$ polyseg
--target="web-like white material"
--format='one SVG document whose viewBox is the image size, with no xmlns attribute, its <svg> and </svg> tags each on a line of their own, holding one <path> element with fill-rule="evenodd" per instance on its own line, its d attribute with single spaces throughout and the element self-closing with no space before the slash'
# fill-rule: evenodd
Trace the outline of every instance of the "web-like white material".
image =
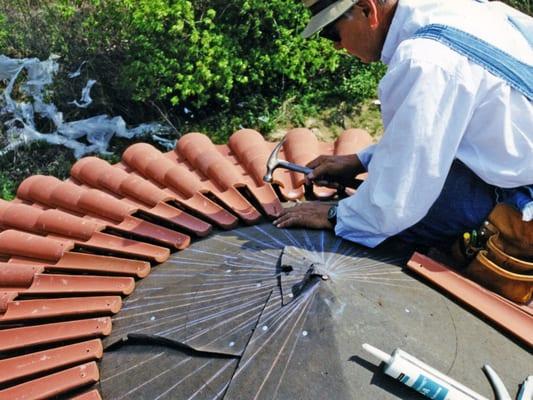
<svg viewBox="0 0 533 400">
<path fill-rule="evenodd" d="M 127 128 L 124 120 L 121 116 L 112 117 L 105 115 L 100 115 L 81 120 L 65 122 L 63 117 L 63 113 L 53 104 L 46 101 L 49 94 L 48 86 L 53 83 L 54 78 L 59 71 L 58 56 L 51 55 L 48 60 L 42 61 L 36 58 L 13 59 L 0 54 L 0 81 L 5 82 L 6 86 L 0 97 L 0 117 L 5 123 L 8 144 L 0 150 L 1 156 L 25 143 L 36 141 L 44 141 L 51 144 L 62 145 L 73 150 L 76 158 L 92 153 L 106 154 L 111 137 L 117 136 L 130 139 L 141 136 L 150 136 L 162 145 L 168 148 L 174 147 L 175 141 L 164 138 L 158 135 L 166 136 L 171 131 L 169 127 L 156 122 L 143 124 L 131 129 Z M 90 90 L 97 81 L 89 80 L 83 89 L 79 100 L 74 100 L 68 103 L 80 108 L 88 108 L 93 101 L 90 95 Z M 38 131 L 35 122 L 35 115 L 48 120 L 54 128 L 53 132 L 45 133 Z M 12 98 L 14 88 L 24 70 L 27 76 L 20 84 L 20 89 L 23 99 L 19 100 Z M 80 76 L 79 70 L 67 75 L 71 80 Z"/>
</svg>

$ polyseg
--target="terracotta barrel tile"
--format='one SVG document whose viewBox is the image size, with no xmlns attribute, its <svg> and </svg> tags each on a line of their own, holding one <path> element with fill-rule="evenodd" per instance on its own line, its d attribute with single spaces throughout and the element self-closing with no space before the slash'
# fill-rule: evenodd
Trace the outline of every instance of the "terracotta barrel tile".
<svg viewBox="0 0 533 400">
<path fill-rule="evenodd" d="M 83 271 L 95 274 L 104 274 L 117 275 L 134 276 L 138 278 L 146 277 L 149 273 L 151 268 L 149 263 L 145 261 L 131 260 L 115 257 L 94 255 L 90 254 L 68 252 L 55 264 L 46 265 L 46 269 L 61 271 Z"/>
<path fill-rule="evenodd" d="M 100 232 L 93 234 L 89 240 L 83 243 L 83 247 L 92 247 L 114 253 L 118 256 L 123 256 L 127 258 L 141 258 L 160 263 L 166 261 L 170 255 L 169 249 L 164 247 L 129 239 Z"/>
<path fill-rule="evenodd" d="M 261 218 L 261 214 L 236 190 L 228 190 L 228 191 L 218 194 L 219 198 L 246 224 L 254 224 Z"/>
<path fill-rule="evenodd" d="M 73 212 L 77 214 L 83 214 L 83 210 L 81 210 L 78 204 L 84 191 L 84 189 L 75 184 L 71 182 L 64 182 L 58 180 L 56 185 L 47 203 L 43 203 L 55 208 L 60 207 Z M 42 202 L 40 199 L 36 201 Z"/>
<path fill-rule="evenodd" d="M 271 152 L 271 150 L 260 133 L 254 130 L 244 129 L 236 132 L 229 138 L 229 146 L 241 164 L 252 177 L 258 186 L 264 186 L 263 177 L 266 173 L 266 165 Z"/>
<path fill-rule="evenodd" d="M 104 229 L 104 225 L 60 211 L 51 209 L 42 212 L 38 220 L 36 225 L 41 231 L 51 233 L 82 240 L 88 240 L 97 232 Z"/>
<path fill-rule="evenodd" d="M 310 130 L 301 128 L 291 130 L 287 135 L 284 145 L 284 153 L 288 160 L 297 164 L 305 165 L 320 155 L 321 149 L 317 138 Z M 333 196 L 337 191 L 324 187 L 314 186 L 313 191 L 315 196 L 322 198 L 327 198 Z M 304 185 L 305 179 L 303 174 L 291 172 L 292 179 L 294 187 L 300 187 Z"/>
<path fill-rule="evenodd" d="M 178 228 L 190 234 L 193 234 L 200 237 L 205 237 L 211 232 L 212 226 L 208 223 L 168 204 L 164 203 L 159 203 L 157 206 L 149 210 L 149 212 L 161 217 L 177 225 Z"/>
<path fill-rule="evenodd" d="M 37 202 L 48 205 L 48 203 L 54 189 L 61 181 L 56 178 L 50 176 L 34 175 L 24 180 L 19 186 L 17 190 L 17 197 L 28 201 Z"/>
<path fill-rule="evenodd" d="M 52 274 L 36 274 L 32 283 L 23 293 L 26 294 L 77 294 L 81 295 L 88 294 L 107 294 L 128 295 L 132 293 L 135 287 L 135 282 L 133 278 L 129 277 L 109 277 L 87 276 Z"/>
<path fill-rule="evenodd" d="M 23 348 L 26 349 L 32 346 L 59 342 L 69 340 L 92 338 L 109 335 L 112 329 L 110 316 L 102 318 L 95 318 L 30 326 L 0 330 L 0 351 L 14 350 Z"/>
<path fill-rule="evenodd" d="M 88 315 L 98 315 L 102 316 L 112 314 L 116 314 L 120 309 L 122 305 L 121 297 L 117 296 L 101 296 L 97 297 L 65 298 L 40 299 L 32 300 L 12 300 L 7 303 L 7 308 L 4 313 L 0 316 L 0 322 L 26 321 L 31 320 L 47 318 L 68 317 L 80 317 Z"/>
<path fill-rule="evenodd" d="M 197 193 L 192 197 L 182 202 L 187 206 L 200 213 L 208 220 L 224 229 L 232 229 L 238 225 L 238 219 L 233 215 L 200 193 Z"/>
<path fill-rule="evenodd" d="M 314 134 L 310 130 L 301 128 L 290 130 L 286 136 L 284 147 L 284 152 L 288 160 L 301 165 L 305 165 L 319 155 L 320 151 L 319 152 L 318 140 Z"/>
<path fill-rule="evenodd" d="M 134 207 L 111 196 L 103 192 L 96 189 L 91 189 L 84 191 L 78 203 L 79 207 L 88 212 L 108 218 L 118 222 L 122 221 L 128 215 L 136 211 Z"/>
<path fill-rule="evenodd" d="M 335 151 L 334 151 L 336 155 L 345 155 L 354 154 L 372 144 L 373 140 L 366 130 L 358 129 L 348 129 L 341 134 L 335 143 Z"/>
<path fill-rule="evenodd" d="M 44 210 L 21 203 L 15 203 L 11 204 L 7 203 L 7 207 L 0 203 L 0 225 L 6 228 L 18 229 L 38 234 L 54 233 L 68 237 L 86 240 L 96 231 L 104 228 L 104 225 L 99 225 L 92 221 L 86 220 L 64 212 L 53 209 Z"/>
<path fill-rule="evenodd" d="M 205 135 L 198 133 L 190 133 L 183 136 L 178 142 L 177 148 L 180 154 L 187 159 L 189 163 L 224 191 L 242 181 L 241 177 L 238 173 L 233 165 L 219 153 L 213 143 Z"/>
<path fill-rule="evenodd" d="M 127 165 L 149 179 L 154 181 L 161 185 L 174 189 L 185 198 L 190 198 L 202 190 L 202 185 L 197 176 L 185 168 L 174 163 L 163 155 L 161 152 L 151 145 L 143 143 L 139 143 L 129 147 L 124 153 L 122 159 Z"/>
<path fill-rule="evenodd" d="M 88 157 L 77 162 L 71 169 L 71 175 L 78 180 L 95 188 L 106 189 L 122 197 L 129 196 L 142 202 L 152 207 L 161 201 L 166 201 L 172 198 L 154 185 L 138 177 L 129 174 L 123 170 L 112 166 L 105 161 L 94 157 Z"/>
<path fill-rule="evenodd" d="M 189 246 L 190 242 L 190 237 L 182 233 L 157 225 L 151 223 L 135 217 L 129 216 L 117 226 L 119 228 L 129 231 L 141 237 L 144 237 L 173 248 L 179 249 L 183 249 Z"/>
<path fill-rule="evenodd" d="M 530 349 L 533 348 L 533 315 L 523 310 L 516 305 L 441 264 L 419 253 L 415 253 L 407 264 L 407 268 L 411 271 L 429 280 L 462 302 L 468 305 L 526 344 Z"/>
<path fill-rule="evenodd" d="M 102 400 L 102 398 L 99 393 L 98 390 L 94 389 L 96 390 L 90 390 L 92 391 L 76 396 L 71 398 L 70 400 Z"/>
<path fill-rule="evenodd" d="M 169 169 L 162 184 L 177 191 L 177 192 L 181 194 L 187 199 L 204 190 L 204 188 L 201 182 L 198 177 L 191 172 L 185 168 L 181 166 L 175 166 L 171 169 Z"/>
<path fill-rule="evenodd" d="M 5 229 L 12 228 L 39 233 L 43 232 L 37 228 L 37 221 L 42 212 L 41 210 L 27 205 L 14 203 L 0 202 L 0 226 Z"/>
<path fill-rule="evenodd" d="M 54 261 L 58 261 L 63 256 L 65 252 L 73 248 L 74 246 L 73 242 L 62 242 L 14 230 L 7 230 L 0 233 L 0 253 L 11 256 L 19 256 Z"/>
<path fill-rule="evenodd" d="M 102 342 L 98 339 L 92 340 L 24 355 L 16 357 L 0 360 L 0 383 L 4 383 L 23 378 L 25 378 L 77 364 L 84 363 L 101 359 L 103 352 Z"/>
<path fill-rule="evenodd" d="M 0 288 L 29 288 L 33 281 L 35 274 L 41 273 L 44 269 L 44 267 L 25 265 L 17 265 L 6 263 L 0 263 Z"/>
<path fill-rule="evenodd" d="M 122 161 L 124 162 L 132 168 L 140 172 L 144 175 L 146 170 L 148 166 L 151 162 L 156 161 L 162 156 L 161 152 L 151 145 L 146 143 L 138 143 L 130 146 L 125 150 L 122 156 Z"/>
<path fill-rule="evenodd" d="M 86 157 L 77 161 L 71 168 L 70 173 L 72 177 L 93 187 L 97 188 L 101 187 L 100 179 L 107 169 L 108 165 L 106 161 L 96 157 Z M 110 179 L 108 185 L 110 185 L 110 189 L 113 191 L 119 187 L 120 183 L 123 179 L 122 175 L 123 171 L 117 170 L 118 178 L 114 185 L 112 179 Z M 103 187 L 109 188 L 109 187 L 105 186 Z"/>
<path fill-rule="evenodd" d="M 122 182 L 121 187 L 122 194 L 126 196 L 126 195 L 139 200 L 152 207 L 161 202 L 171 201 L 173 197 L 169 195 L 148 181 L 133 175 L 128 175 L 128 177 Z"/>
<path fill-rule="evenodd" d="M 0 292 L 0 319 L 2 318 L 1 317 L 8 309 L 13 300 L 18 296 L 18 292 Z"/>
<path fill-rule="evenodd" d="M 99 373 L 97 365 L 95 362 L 88 363 L 55 373 L 51 375 L 31 381 L 6 389 L 0 391 L 0 399 L 21 400 L 31 400 L 44 399 L 67 393 L 73 390 L 87 385 L 96 383 L 99 379 Z"/>
</svg>

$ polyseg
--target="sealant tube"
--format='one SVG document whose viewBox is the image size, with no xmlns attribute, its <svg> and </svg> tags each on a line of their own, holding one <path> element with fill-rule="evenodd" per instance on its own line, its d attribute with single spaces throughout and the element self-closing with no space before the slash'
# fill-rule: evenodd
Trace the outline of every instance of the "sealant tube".
<svg viewBox="0 0 533 400">
<path fill-rule="evenodd" d="M 526 379 L 522 384 L 521 388 L 517 397 L 517 400 L 528 400 L 533 399 L 533 375 L 526 378 Z"/>
<path fill-rule="evenodd" d="M 447 376 L 400 349 L 397 349 L 390 355 L 368 344 L 363 344 L 364 349 L 384 363 L 384 372 L 388 375 L 396 379 L 429 398 L 435 400 L 489 400 Z"/>
</svg>

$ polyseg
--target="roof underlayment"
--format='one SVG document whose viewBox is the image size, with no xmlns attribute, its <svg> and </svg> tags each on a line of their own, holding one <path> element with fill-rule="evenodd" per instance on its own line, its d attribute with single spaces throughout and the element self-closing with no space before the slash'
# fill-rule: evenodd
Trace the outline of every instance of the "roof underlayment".
<svg viewBox="0 0 533 400">
<path fill-rule="evenodd" d="M 399 346 L 489 398 L 491 390 L 479 367 L 490 363 L 512 390 L 530 372 L 533 341 L 533 315 L 530 307 L 519 307 L 483 289 L 428 258 L 416 255 L 408 266 L 461 299 L 495 324 L 488 324 L 402 269 L 411 255 L 385 247 L 368 250 L 323 231 L 278 230 L 269 222 L 286 202 L 313 199 L 331 200 L 337 193 L 327 188 L 304 189 L 303 175 L 276 169 L 273 186 L 263 182 L 267 159 L 276 143 L 267 143 L 259 133 L 244 129 L 233 134 L 227 145 L 214 145 L 207 136 L 194 132 L 181 137 L 174 151 L 163 153 L 148 144 L 134 144 L 124 152 L 121 163 L 114 165 L 95 157 L 82 158 L 73 166 L 67 182 L 48 176 L 31 176 L 20 185 L 15 201 L 0 203 L 0 399 L 34 399 L 51 397 L 85 399 L 282 399 L 313 398 L 358 399 L 417 398 L 417 394 L 376 372 L 378 368 L 362 353 L 361 344 L 366 342 L 390 352 Z M 371 143 L 371 138 L 362 130 L 346 130 L 335 143 L 320 143 L 308 129 L 290 130 L 281 154 L 287 160 L 304 165 L 320 154 L 352 154 Z"/>
</svg>

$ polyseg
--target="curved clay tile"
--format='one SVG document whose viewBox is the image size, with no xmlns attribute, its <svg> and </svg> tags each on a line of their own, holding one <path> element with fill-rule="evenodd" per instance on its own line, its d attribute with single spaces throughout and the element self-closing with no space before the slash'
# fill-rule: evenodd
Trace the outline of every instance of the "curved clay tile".
<svg viewBox="0 0 533 400">
<path fill-rule="evenodd" d="M 139 278 L 147 277 L 151 269 L 149 262 L 136 260 L 130 260 L 122 258 L 89 254 L 68 252 L 64 254 L 60 260 L 53 264 L 38 264 L 44 266 L 46 270 L 66 272 L 64 271 L 82 272 L 95 274 L 116 275 L 131 276 Z M 28 260 L 21 259 L 20 261 L 12 258 L 9 263 L 25 264 Z"/>
<path fill-rule="evenodd" d="M 74 242 L 59 241 L 23 232 L 12 230 L 7 230 L 0 233 L 0 253 L 10 256 L 19 256 L 43 260 L 56 261 L 60 260 L 65 253 L 74 247 Z"/>
<path fill-rule="evenodd" d="M 4 384 L 8 382 L 52 371 L 73 365 L 101 359 L 103 354 L 103 348 L 101 340 L 97 339 L 81 342 L 66 346 L 59 347 L 11 358 L 0 360 L 0 383 Z"/>
<path fill-rule="evenodd" d="M 86 241 L 80 243 L 80 246 L 86 249 L 91 249 L 97 252 L 102 252 L 111 253 L 118 257 L 135 258 L 145 259 L 159 263 L 166 261 L 170 255 L 170 250 L 166 247 L 159 246 L 152 244 L 100 232 L 96 232 Z"/>
<path fill-rule="evenodd" d="M 82 240 L 89 240 L 95 233 L 105 229 L 104 225 L 57 210 L 51 209 L 47 210 L 44 210 L 37 221 L 37 226 L 41 231 L 51 233 Z"/>
<path fill-rule="evenodd" d="M 173 198 L 151 183 L 141 178 L 129 174 L 124 170 L 114 167 L 104 160 L 94 157 L 88 157 L 82 159 L 75 163 L 71 169 L 71 175 L 79 181 L 98 189 L 106 189 L 122 197 L 129 196 L 153 207 L 160 202 L 165 202 Z"/>
<path fill-rule="evenodd" d="M 57 185 L 61 181 L 56 178 L 51 176 L 34 175 L 25 179 L 19 186 L 17 190 L 17 197 L 30 202 L 38 202 L 49 206 L 49 200 L 53 191 Z"/>
<path fill-rule="evenodd" d="M 38 226 L 38 219 L 42 214 L 42 210 L 37 209 L 27 205 L 12 203 L 0 200 L 0 227 L 3 229 L 8 229 L 10 228 L 31 231 L 37 233 L 42 233 Z"/>
<path fill-rule="evenodd" d="M 105 161 L 94 157 L 87 157 L 77 162 L 71 169 L 71 175 L 79 181 L 98 189 L 106 189 L 121 197 L 128 197 L 137 202 L 136 205 L 145 210 L 160 217 L 165 219 L 190 233 L 200 236 L 206 236 L 211 230 L 211 226 L 205 222 L 167 204 L 173 197 L 150 182 L 140 177 L 128 173 L 122 169 L 114 167 Z"/>
<path fill-rule="evenodd" d="M 137 211 L 135 207 L 127 205 L 127 204 L 97 189 L 87 189 L 82 194 L 77 205 L 85 211 L 111 219 L 118 222 L 123 221 L 125 217 Z M 66 184 L 65 189 L 67 185 L 69 186 L 75 186 L 71 184 Z"/>
<path fill-rule="evenodd" d="M 0 391 L 0 398 L 5 399 L 19 399 L 30 400 L 45 399 L 60 395 L 81 387 L 96 383 L 99 379 L 99 372 L 96 362 L 91 362 L 65 370 L 6 389 Z"/>
<path fill-rule="evenodd" d="M 163 187 L 168 188 L 175 197 L 175 200 L 198 213 L 210 221 L 225 229 L 233 228 L 237 223 L 237 218 L 203 195 L 202 193 L 208 191 L 201 182 L 197 175 L 180 165 L 174 163 L 163 155 L 161 152 L 152 146 L 144 143 L 139 143 L 131 146 L 125 151 L 122 158 L 125 164 L 146 178 Z"/>
<path fill-rule="evenodd" d="M 90 247 L 98 251 L 102 251 L 124 255 L 128 257 L 141 258 L 162 262 L 169 258 L 170 251 L 166 248 L 103 233 L 99 232 L 106 228 L 105 225 L 61 211 L 53 209 L 42 210 L 22 203 L 11 203 L 0 201 L 0 227 L 7 229 L 17 229 L 32 233 L 47 235 L 62 240 L 66 238 L 75 240 L 85 247 Z"/>
<path fill-rule="evenodd" d="M 42 272 L 45 268 L 41 266 L 20 265 L 5 263 L 0 263 L 0 291 L 5 288 L 29 288 L 32 284 L 35 275 Z"/>
<path fill-rule="evenodd" d="M 0 330 L 0 351 L 5 351 L 19 349 L 23 348 L 27 349 L 34 346 L 61 342 L 69 340 L 92 338 L 109 335 L 112 327 L 110 317 L 104 317 L 102 318 L 95 318 L 72 321 L 52 323 L 40 325 L 27 326 Z"/>
<path fill-rule="evenodd" d="M 367 131 L 360 129 L 348 129 L 341 134 L 335 143 L 335 155 L 343 155 L 354 154 L 363 149 L 367 147 L 373 143 L 372 137 L 368 133 Z"/>
<path fill-rule="evenodd" d="M 309 129 L 297 128 L 288 132 L 283 146 L 285 155 L 288 161 L 305 166 L 321 154 L 321 149 L 317 138 Z M 328 198 L 335 194 L 336 191 L 331 189 L 317 186 L 313 186 L 313 193 L 319 198 Z M 292 181 L 295 188 L 302 188 L 305 182 L 305 178 L 303 174 L 299 173 L 291 172 Z"/>
<path fill-rule="evenodd" d="M 192 166 L 199 171 L 213 183 L 216 184 L 221 191 L 225 191 L 239 184 L 242 180 L 235 167 L 223 155 L 219 153 L 215 146 L 207 136 L 199 133 L 188 133 L 179 140 L 176 148 L 181 156 L 187 159 Z"/>
<path fill-rule="evenodd" d="M 68 237 L 84 240 L 88 240 L 97 231 L 104 229 L 104 225 L 63 212 L 53 209 L 44 210 L 20 203 L 14 203 L 0 202 L 0 226 L 7 228 L 18 229 L 39 234 L 54 233 Z"/>
<path fill-rule="evenodd" d="M 265 184 L 263 178 L 266 173 L 266 165 L 272 149 L 268 146 L 263 137 L 259 132 L 249 129 L 242 129 L 232 134 L 228 142 L 229 146 L 236 157 L 253 179 L 258 186 L 262 186 Z"/>
<path fill-rule="evenodd" d="M 25 286 L 10 287 L 1 285 L 0 290 L 8 291 L 15 290 L 20 295 L 68 295 L 76 294 L 80 295 L 95 294 L 119 295 L 124 296 L 131 294 L 135 287 L 135 282 L 133 278 L 129 277 L 110 277 L 79 275 L 51 274 L 35 273 L 30 281 L 22 282 Z M 0 263 L 0 274 L 12 272 L 15 278 L 19 276 L 18 266 L 11 264 Z M 11 283 L 15 283 L 12 278 Z"/>
<path fill-rule="evenodd" d="M 98 297 L 62 298 L 27 300 L 11 300 L 7 302 L 5 309 L 0 309 L 0 323 L 7 322 L 24 321 L 49 318 L 78 317 L 93 315 L 103 316 L 117 313 L 120 309 L 122 305 L 122 299 L 118 296 L 100 296 Z"/>
</svg>

